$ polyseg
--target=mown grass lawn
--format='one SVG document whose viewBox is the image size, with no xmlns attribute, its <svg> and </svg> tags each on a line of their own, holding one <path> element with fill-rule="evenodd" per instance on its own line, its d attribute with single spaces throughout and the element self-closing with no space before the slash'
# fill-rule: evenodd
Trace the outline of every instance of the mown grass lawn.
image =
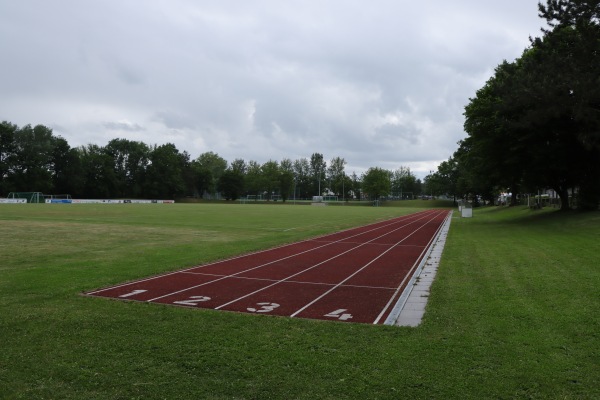
<svg viewBox="0 0 600 400">
<path fill-rule="evenodd" d="M 261 399 L 542 398 L 600 399 L 600 266 L 600 213 L 581 214 L 521 209 L 476 209 L 472 219 L 454 218 L 423 324 L 416 329 L 259 316 L 94 298 L 79 295 L 84 291 L 193 265 L 415 211 L 412 207 L 330 207 L 194 204 L 176 205 L 3 205 L 0 210 L 0 399 Z"/>
</svg>

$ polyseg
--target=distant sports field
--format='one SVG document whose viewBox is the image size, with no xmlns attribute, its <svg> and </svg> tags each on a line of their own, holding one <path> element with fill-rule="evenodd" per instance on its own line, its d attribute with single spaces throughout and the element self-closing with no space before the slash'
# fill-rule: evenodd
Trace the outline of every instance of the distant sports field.
<svg viewBox="0 0 600 400">
<path fill-rule="evenodd" d="M 566 214 L 524 209 L 476 209 L 472 219 L 454 218 L 423 323 L 418 329 L 233 313 L 81 296 L 84 292 L 215 261 L 421 211 L 426 201 L 408 207 L 383 207 L 195 204 L 151 205 L 0 205 L 0 398 L 30 399 L 43 398 L 79 399 L 134 398 L 226 399 L 547 398 L 600 398 L 600 291 L 600 213 Z"/>
</svg>

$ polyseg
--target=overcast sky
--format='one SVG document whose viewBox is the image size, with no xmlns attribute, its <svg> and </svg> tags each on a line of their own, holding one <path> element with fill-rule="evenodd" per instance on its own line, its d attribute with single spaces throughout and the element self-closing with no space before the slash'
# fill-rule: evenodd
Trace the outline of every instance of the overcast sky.
<svg viewBox="0 0 600 400">
<path fill-rule="evenodd" d="M 463 108 L 504 59 L 512 61 L 529 45 L 529 36 L 540 36 L 544 21 L 537 16 L 537 0 L 424 0 L 416 1 L 382 0 L 361 1 L 343 0 L 239 0 L 235 1 L 169 0 L 52 0 L 0 0 L 0 118 L 22 126 L 44 124 L 75 147 L 91 143 L 103 146 L 114 137 L 154 144 L 172 143 L 195 158 L 211 150 L 230 162 L 237 158 L 259 161 L 306 158 L 315 152 L 322 153 L 327 161 L 336 156 L 347 160 L 347 173 L 360 173 L 373 166 L 393 170 L 406 165 L 420 178 L 452 155 L 463 137 Z"/>
</svg>

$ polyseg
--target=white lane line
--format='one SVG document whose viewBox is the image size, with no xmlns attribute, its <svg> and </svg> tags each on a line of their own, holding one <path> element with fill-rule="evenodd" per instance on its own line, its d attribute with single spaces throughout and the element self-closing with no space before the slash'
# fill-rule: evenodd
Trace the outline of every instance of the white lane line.
<svg viewBox="0 0 600 400">
<path fill-rule="evenodd" d="M 417 260 L 415 262 L 388 302 L 384 308 L 372 324 L 377 324 L 385 314 L 389 308 L 400 291 L 405 282 L 410 279 L 407 287 L 410 286 L 414 276 L 416 272 L 415 269 L 423 264 L 444 227 L 446 222 L 451 214 L 451 212 L 449 212 L 440 225 Z M 400 302 L 401 299 L 398 299 L 395 306 L 389 314 L 395 314 L 396 308 Z M 385 322 L 386 324 L 390 317 L 389 315 Z"/>
<path fill-rule="evenodd" d="M 452 210 L 438 233 L 435 241 L 417 269 L 390 313 L 384 324 L 388 325 L 407 326 L 418 326 L 422 320 L 427 302 L 427 298 L 423 299 L 418 293 L 429 292 L 430 287 L 437 271 L 438 264 L 443 252 L 452 217 Z M 417 282 L 417 277 L 420 277 L 426 275 L 428 278 Z"/>
<path fill-rule="evenodd" d="M 371 232 L 377 229 L 385 227 L 389 225 L 383 225 L 379 227 L 375 226 L 381 224 L 383 223 L 379 221 L 374 223 L 359 227 L 348 228 L 348 229 L 313 238 L 306 239 L 299 242 L 291 243 L 251 253 L 244 254 L 224 260 L 220 260 L 204 265 L 197 265 L 184 269 L 133 281 L 122 283 L 84 293 L 86 295 L 94 295 L 103 292 L 128 286 L 137 284 L 148 281 L 165 277 L 194 269 L 202 268 L 239 259 L 246 257 L 271 251 L 311 241 L 319 242 L 315 239 L 323 238 L 341 233 L 372 226 L 376 227 L 361 233 L 347 237 L 351 238 L 362 234 Z M 401 216 L 384 222 L 388 222 L 391 225 L 397 223 L 404 222 L 404 219 L 408 220 L 428 211 L 424 211 L 418 213 Z M 329 244 L 338 242 L 340 241 L 329 242 Z M 321 246 L 314 249 L 318 249 L 325 246 Z"/>
<path fill-rule="evenodd" d="M 152 280 L 167 277 L 171 275 L 177 274 L 182 271 L 175 271 L 173 272 L 146 278 L 134 281 L 128 282 L 96 290 L 89 292 L 83 293 L 83 294 L 92 296 L 102 292 L 128 286 L 133 285 Z"/>
<path fill-rule="evenodd" d="M 357 249 L 368 244 L 373 241 L 377 240 L 396 231 L 412 224 L 422 219 L 427 218 L 424 216 L 410 223 L 394 229 L 368 241 L 336 255 L 305 269 L 267 286 L 233 300 L 214 308 L 217 310 L 232 304 L 236 302 L 270 288 L 284 282 L 288 282 L 292 278 L 299 275 L 311 270 L 321 265 L 339 257 Z M 391 248 L 386 251 L 387 253 Z M 409 237 L 407 236 L 403 241 L 404 240 Z"/>
<path fill-rule="evenodd" d="M 380 254 L 368 263 L 352 274 L 347 277 L 329 290 L 313 300 L 292 314 L 291 313 L 290 317 L 294 317 L 308 308 L 329 294 L 336 289 L 343 285 L 347 281 L 366 268 L 387 253 L 394 248 L 399 244 L 407 239 L 421 229 L 428 223 L 436 217 L 426 222 L 408 235 L 401 240 L 396 244 Z M 394 231 L 388 232 L 390 233 Z"/>
<path fill-rule="evenodd" d="M 397 222 L 393 222 L 388 224 L 362 232 L 334 242 L 327 243 L 321 246 L 290 255 L 279 259 L 274 260 L 264 264 L 221 277 L 211 281 L 189 287 L 147 300 L 146 302 L 156 301 L 161 299 L 167 297 L 200 287 L 221 281 L 248 272 L 291 258 L 319 249 L 323 248 L 342 241 L 346 239 L 354 237 L 393 225 L 397 224 Z M 426 217 L 426 215 L 417 219 L 376 238 L 371 240 L 375 240 L 394 231 L 410 225 Z M 299 274 L 299 273 L 288 277 L 290 278 Z M 362 245 L 369 243 L 370 242 L 366 242 Z M 403 220 L 398 222 L 404 222 Z M 311 268 L 317 267 L 315 266 Z"/>
<path fill-rule="evenodd" d="M 232 279 L 252 281 L 279 282 L 282 281 L 278 279 L 260 278 L 253 277 L 231 276 L 226 276 Z M 287 283 L 304 284 L 308 285 L 325 286 L 333 286 L 338 284 L 336 283 L 321 282 L 309 281 L 305 281 L 289 280 L 285 282 Z M 382 286 L 360 285 L 343 285 L 343 287 L 356 288 L 378 289 L 389 290 L 395 290 L 398 288 L 396 286 L 390 287 Z M 196 275 L 216 277 L 225 277 L 225 275 L 214 274 L 192 273 L 188 273 Z"/>
</svg>

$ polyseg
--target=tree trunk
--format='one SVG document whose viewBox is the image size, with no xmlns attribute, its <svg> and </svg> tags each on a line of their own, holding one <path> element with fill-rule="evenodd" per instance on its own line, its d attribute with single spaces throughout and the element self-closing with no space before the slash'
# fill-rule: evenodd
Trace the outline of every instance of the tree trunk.
<svg viewBox="0 0 600 400">
<path fill-rule="evenodd" d="M 517 194 L 519 191 L 519 185 L 518 185 L 514 183 L 513 184 L 511 188 L 512 195 L 511 193 L 510 207 L 513 207 L 518 205 L 517 200 Z"/>
<path fill-rule="evenodd" d="M 577 209 L 583 211 L 593 211 L 598 210 L 600 202 L 600 173 L 599 168 L 592 163 L 590 163 L 590 167 L 581 178 L 579 189 L 577 205 Z"/>
<path fill-rule="evenodd" d="M 569 201 L 569 197 L 568 188 L 559 187 L 557 188 L 553 188 L 556 192 L 560 198 L 561 204 L 560 210 L 562 211 L 566 211 L 570 210 Z"/>
</svg>

